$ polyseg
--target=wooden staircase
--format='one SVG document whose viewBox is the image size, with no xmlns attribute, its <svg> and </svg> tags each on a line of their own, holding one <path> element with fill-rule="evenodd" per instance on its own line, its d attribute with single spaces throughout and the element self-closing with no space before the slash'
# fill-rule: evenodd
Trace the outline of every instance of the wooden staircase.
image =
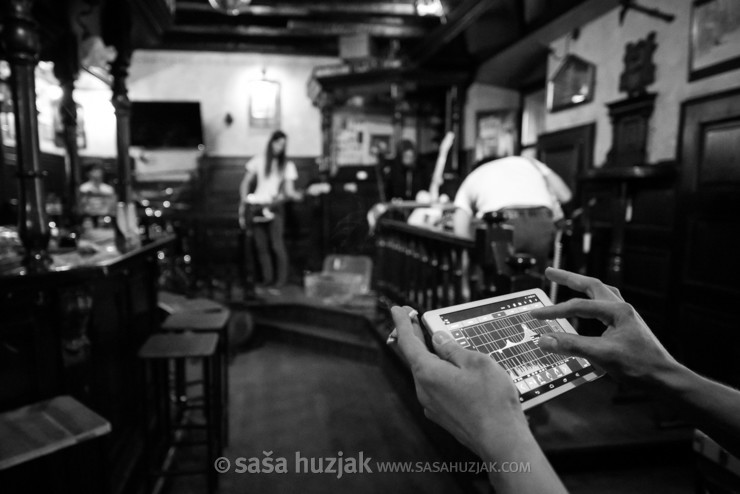
<svg viewBox="0 0 740 494">
<path fill-rule="evenodd" d="M 364 316 L 348 312 L 344 310 L 295 302 L 278 303 L 246 305 L 245 309 L 252 315 L 257 333 L 261 337 L 299 344 L 316 350 L 351 359 L 377 364 L 381 356 L 381 338 L 376 329 L 373 321 Z"/>
</svg>

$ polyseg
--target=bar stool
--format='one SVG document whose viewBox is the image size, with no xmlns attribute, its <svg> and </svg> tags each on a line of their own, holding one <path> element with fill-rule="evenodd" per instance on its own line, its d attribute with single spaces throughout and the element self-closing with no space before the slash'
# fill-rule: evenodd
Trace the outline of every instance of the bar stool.
<svg viewBox="0 0 740 494">
<path fill-rule="evenodd" d="M 165 319 L 161 326 L 161 333 L 181 333 L 190 332 L 200 334 L 217 334 L 219 338 L 219 349 L 221 366 L 219 370 L 221 374 L 221 379 L 223 383 L 221 399 L 223 404 L 222 414 L 220 418 L 222 422 L 222 441 L 224 445 L 228 445 L 229 418 L 228 410 L 229 394 L 229 377 L 228 372 L 229 350 L 229 336 L 228 324 L 231 314 L 230 310 L 220 305 L 209 309 L 200 311 L 195 310 L 189 311 L 182 310 L 174 312 Z M 187 388 L 190 383 L 184 377 L 184 360 L 176 365 L 177 383 L 177 394 L 181 407 L 188 407 Z"/>
<path fill-rule="evenodd" d="M 198 334 L 188 332 L 180 334 L 155 334 L 149 337 L 137 354 L 147 362 L 147 369 L 155 384 L 155 392 L 157 424 L 163 424 L 167 453 L 161 468 L 154 471 L 157 482 L 163 481 L 165 477 L 176 475 L 185 475 L 206 474 L 209 494 L 216 491 L 218 477 L 212 463 L 216 457 L 220 456 L 223 448 L 222 437 L 222 405 L 223 387 L 220 352 L 218 351 L 219 337 L 216 333 Z M 178 385 L 171 379 L 170 365 L 184 365 L 187 359 L 200 359 L 202 367 L 203 385 L 202 406 L 204 424 L 188 424 L 188 413 L 175 414 L 176 424 L 172 423 L 173 414 L 170 405 L 170 397 Z M 203 470 L 170 470 L 170 463 L 178 448 L 185 446 L 197 446 L 204 444 L 208 447 Z M 203 428 L 206 433 L 205 443 L 194 441 L 188 442 L 180 441 L 183 431 Z M 146 449 L 149 455 L 155 446 L 149 443 Z M 149 424 L 149 404 L 147 403 L 147 424 Z M 151 433 L 147 427 L 147 441 Z M 189 409 L 198 408 L 190 404 Z"/>
<path fill-rule="evenodd" d="M 219 311 L 225 308 L 223 305 L 210 299 L 199 297 L 191 298 L 178 294 L 164 290 L 158 290 L 158 307 L 169 315 L 176 313 L 191 312 L 206 312 Z"/>
<path fill-rule="evenodd" d="M 80 462 L 80 457 L 66 452 L 43 465 L 38 463 L 53 457 L 47 456 L 67 448 L 71 448 L 110 433 L 112 424 L 68 395 L 54 398 L 29 405 L 0 414 L 0 484 L 5 492 L 29 492 L 35 489 L 45 490 L 52 489 L 61 492 L 83 492 L 102 489 L 105 481 L 95 472 L 86 472 L 94 481 L 77 483 L 73 472 L 70 476 L 70 467 Z"/>
</svg>

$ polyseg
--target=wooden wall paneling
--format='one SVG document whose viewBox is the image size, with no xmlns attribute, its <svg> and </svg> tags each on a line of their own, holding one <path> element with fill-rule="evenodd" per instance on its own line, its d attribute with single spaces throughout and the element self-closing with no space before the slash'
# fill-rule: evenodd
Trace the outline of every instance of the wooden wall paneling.
<svg viewBox="0 0 740 494">
<path fill-rule="evenodd" d="M 326 254 L 334 253 L 362 255 L 372 255 L 374 248 L 372 239 L 368 236 L 369 228 L 366 217 L 369 210 L 380 199 L 377 186 L 374 181 L 364 182 L 338 182 L 332 182 L 332 191 L 325 196 L 324 219 L 326 244 L 327 248 Z M 356 184 L 347 189 L 349 183 Z M 356 187 L 355 191 L 352 187 Z"/>
<path fill-rule="evenodd" d="M 244 238 L 238 224 L 239 186 L 245 174 L 245 165 L 250 157 L 217 157 L 205 156 L 199 162 L 194 209 L 196 214 L 182 220 L 194 224 L 193 253 L 195 266 L 204 277 L 210 277 L 214 269 L 218 270 L 220 277 L 227 276 L 229 282 L 236 281 L 237 271 L 233 267 L 240 266 L 243 272 L 237 276 L 246 277 L 245 264 L 250 260 L 245 258 Z M 306 270 L 320 269 L 322 258 L 315 259 L 314 254 L 322 252 L 321 240 L 323 231 L 321 217 L 322 200 L 316 198 L 306 197 L 303 202 L 286 204 L 286 220 L 285 239 L 291 266 L 291 275 L 295 279 Z M 298 171 L 297 190 L 303 190 L 320 177 L 316 157 L 288 157 L 288 160 L 293 161 Z"/>
<path fill-rule="evenodd" d="M 737 233 L 740 229 L 740 146 L 740 91 L 734 90 L 685 101 L 682 106 L 679 151 L 681 169 L 676 228 L 679 236 L 678 251 L 673 267 L 677 296 L 675 324 L 682 334 L 685 360 L 699 369 L 732 385 L 740 385 L 740 368 L 737 364 L 737 352 L 728 353 L 727 348 L 737 348 L 735 316 L 740 287 L 737 282 L 740 271 L 740 258 L 737 254 Z"/>
<path fill-rule="evenodd" d="M 3 384 L 0 394 L 0 411 L 22 406 L 34 401 L 52 398 L 61 384 L 59 371 L 61 364 L 58 349 L 47 335 L 47 328 L 50 323 L 47 314 L 40 310 L 47 298 L 44 290 L 28 289 L 5 294 L 0 302 L 0 313 L 4 314 L 4 320 L 0 328 L 0 380 Z"/>
<path fill-rule="evenodd" d="M 664 344 L 671 349 L 677 349 L 679 342 L 669 323 L 671 318 L 673 294 L 670 281 L 675 237 L 674 225 L 676 208 L 676 199 L 674 179 L 670 173 L 658 177 L 617 179 L 613 177 L 598 179 L 598 173 L 613 174 L 614 168 L 591 172 L 597 179 L 584 182 L 582 192 L 582 204 L 592 204 L 588 211 L 592 229 L 591 251 L 586 265 L 588 274 L 606 281 L 610 277 L 609 262 L 613 247 L 614 208 L 619 198 L 623 180 L 628 180 L 628 195 L 631 206 L 631 216 L 624 226 L 623 237 L 620 290 L 627 301 L 635 306 Z M 648 166 L 668 166 L 664 164 Z"/>
</svg>

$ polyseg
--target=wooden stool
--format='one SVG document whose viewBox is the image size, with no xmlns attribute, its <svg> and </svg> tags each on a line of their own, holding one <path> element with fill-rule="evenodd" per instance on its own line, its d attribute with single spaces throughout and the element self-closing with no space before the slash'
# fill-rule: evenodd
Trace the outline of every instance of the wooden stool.
<svg viewBox="0 0 740 494">
<path fill-rule="evenodd" d="M 33 481 L 38 479 L 39 483 L 35 488 L 44 488 L 44 484 L 49 483 L 49 487 L 60 492 L 70 490 L 80 491 L 80 486 L 59 485 L 60 479 L 51 472 L 47 472 L 44 465 L 38 469 L 26 463 L 107 434 L 111 431 L 111 423 L 90 410 L 70 396 L 60 396 L 55 398 L 30 405 L 0 414 L 0 471 L 10 470 L 0 483 L 4 492 L 15 492 L 14 487 L 17 482 L 18 492 L 27 492 L 34 489 Z M 55 471 L 67 471 L 67 465 L 61 464 L 51 469 Z M 101 486 L 93 484 L 87 488 L 100 490 Z M 22 465 L 31 467 L 25 471 L 17 470 Z M 46 478 L 39 479 L 39 474 Z M 57 458 L 52 463 L 56 464 Z"/>
<path fill-rule="evenodd" d="M 180 334 L 157 334 L 150 336 L 139 351 L 139 357 L 147 361 L 149 371 L 155 383 L 157 423 L 163 425 L 167 448 L 167 454 L 161 468 L 154 471 L 158 483 L 168 476 L 181 475 L 206 474 L 210 493 L 215 492 L 217 485 L 217 473 L 213 467 L 213 461 L 221 454 L 223 446 L 222 439 L 222 405 L 223 387 L 220 352 L 218 351 L 219 337 L 216 333 L 198 334 L 188 332 Z M 186 359 L 200 359 L 202 364 L 203 406 L 204 424 L 187 424 L 187 414 L 175 414 L 176 423 L 172 424 L 173 415 L 170 406 L 170 397 L 177 385 L 170 380 L 169 364 L 184 366 Z M 206 433 L 207 458 L 203 470 L 170 470 L 170 462 L 178 447 L 202 445 L 202 442 L 185 442 L 179 440 L 183 430 L 204 429 Z M 151 452 L 155 445 L 147 445 L 147 452 Z M 149 412 L 147 408 L 147 423 L 149 423 Z M 147 439 L 151 435 L 147 429 Z M 192 405 L 188 408 L 198 408 Z"/>
<path fill-rule="evenodd" d="M 223 305 L 210 299 L 197 297 L 198 298 L 189 298 L 183 295 L 173 293 L 168 291 L 160 290 L 158 293 L 158 307 L 169 315 L 182 312 L 204 312 L 219 311 L 225 308 Z"/>
<path fill-rule="evenodd" d="M 224 445 L 228 445 L 229 419 L 228 415 L 229 387 L 228 363 L 229 359 L 229 331 L 228 324 L 231 314 L 230 310 L 220 305 L 217 309 L 211 309 L 203 311 L 178 311 L 171 314 L 161 325 L 161 331 L 165 333 L 176 333 L 191 332 L 201 334 L 219 334 L 219 350 L 221 357 L 221 364 L 220 371 L 223 384 L 221 398 L 223 405 L 221 420 L 222 424 L 222 441 Z M 176 366 L 177 380 L 177 392 L 181 406 L 187 406 L 187 398 L 186 389 L 188 382 L 184 378 L 184 360 Z"/>
</svg>

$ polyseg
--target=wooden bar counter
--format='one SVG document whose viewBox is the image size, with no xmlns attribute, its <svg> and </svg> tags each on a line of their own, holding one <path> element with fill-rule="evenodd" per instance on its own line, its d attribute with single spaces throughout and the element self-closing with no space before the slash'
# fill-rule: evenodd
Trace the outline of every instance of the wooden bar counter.
<svg viewBox="0 0 740 494">
<path fill-rule="evenodd" d="M 135 354 L 144 341 L 159 325 L 157 307 L 158 255 L 172 245 L 175 237 L 164 237 L 122 255 L 103 242 L 97 254 L 86 256 L 75 252 L 53 255 L 55 263 L 51 270 L 43 273 L 25 273 L 21 267 L 9 266 L 0 272 L 0 412 L 65 394 L 70 395 L 112 423 L 112 432 L 102 439 L 102 451 L 89 467 L 98 471 L 105 479 L 105 493 L 127 492 L 142 479 L 143 432 L 145 421 L 143 404 L 145 391 L 143 368 Z"/>
</svg>

